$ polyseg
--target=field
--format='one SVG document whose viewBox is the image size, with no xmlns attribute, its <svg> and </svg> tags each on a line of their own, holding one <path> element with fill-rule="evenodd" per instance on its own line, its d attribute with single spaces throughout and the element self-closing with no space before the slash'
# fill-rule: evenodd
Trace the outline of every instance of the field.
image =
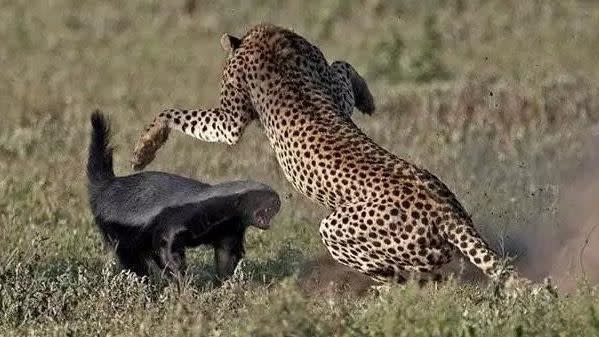
<svg viewBox="0 0 599 337">
<path fill-rule="evenodd" d="M 286 0 L 177 1 L 0 0 L 0 285 L 0 336 L 532 336 L 599 336 L 599 223 L 599 154 L 599 65 L 599 5 L 596 1 L 436 0 L 418 1 L 336 0 L 299 2 Z M 446 283 L 421 287 L 412 282 L 378 294 L 368 290 L 368 280 L 329 261 L 316 229 L 326 210 L 306 200 L 287 183 L 260 128 L 252 124 L 238 145 L 207 144 L 174 132 L 149 168 L 185 175 L 209 182 L 251 178 L 271 184 L 285 199 L 271 231 L 249 231 L 246 256 L 232 281 L 217 289 L 212 282 L 212 253 L 201 249 L 191 255 L 189 274 L 183 284 L 148 283 L 119 270 L 94 225 L 88 208 L 84 170 L 91 112 L 98 107 L 112 118 L 117 174 L 128 174 L 132 148 L 144 125 L 163 107 L 205 107 L 215 105 L 224 55 L 218 40 L 225 31 L 239 36 L 257 22 L 270 22 L 292 28 L 319 46 L 329 60 L 346 59 L 365 76 L 376 99 L 377 111 L 373 116 L 354 114 L 355 123 L 385 148 L 437 174 L 458 196 L 491 246 L 515 262 L 521 273 L 537 281 L 550 274 L 562 293 L 557 299 L 528 295 L 515 298 L 500 296 L 469 266 L 458 261 L 446 271 L 454 276 Z"/>
</svg>

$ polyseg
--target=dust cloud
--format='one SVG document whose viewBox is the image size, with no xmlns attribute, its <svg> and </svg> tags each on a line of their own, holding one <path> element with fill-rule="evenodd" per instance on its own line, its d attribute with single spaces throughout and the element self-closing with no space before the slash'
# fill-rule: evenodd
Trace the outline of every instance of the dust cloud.
<svg viewBox="0 0 599 337">
<path fill-rule="evenodd" d="M 599 283 L 599 150 L 599 136 L 595 136 L 589 139 L 585 153 L 585 158 L 563 178 L 559 186 L 557 205 L 557 228 L 551 229 L 539 225 L 533 232 L 521 234 L 519 238 L 526 247 L 526 253 L 517 264 L 521 273 L 535 280 L 539 280 L 547 276 L 551 277 L 558 288 L 564 291 L 572 291 L 580 281 L 593 285 Z"/>
</svg>

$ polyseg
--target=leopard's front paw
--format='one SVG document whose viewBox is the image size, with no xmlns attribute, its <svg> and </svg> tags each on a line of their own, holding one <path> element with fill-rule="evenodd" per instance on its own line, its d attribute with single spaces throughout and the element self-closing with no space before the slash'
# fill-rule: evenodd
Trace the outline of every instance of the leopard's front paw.
<svg viewBox="0 0 599 337">
<path fill-rule="evenodd" d="M 131 160 L 132 168 L 137 171 L 144 168 L 154 160 L 157 151 L 167 140 L 170 129 L 166 123 L 164 122 L 157 121 L 144 131 L 134 148 L 133 152 L 133 156 Z"/>
</svg>

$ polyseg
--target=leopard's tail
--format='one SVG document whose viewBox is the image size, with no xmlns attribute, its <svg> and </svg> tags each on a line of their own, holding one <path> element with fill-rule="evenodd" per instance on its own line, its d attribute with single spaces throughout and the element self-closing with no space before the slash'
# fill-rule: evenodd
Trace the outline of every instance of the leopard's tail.
<svg viewBox="0 0 599 337">
<path fill-rule="evenodd" d="M 491 249 L 476 230 L 473 225 L 471 220 L 456 216 L 450 218 L 445 229 L 445 239 L 461 252 L 468 260 L 492 279 L 501 282 L 511 278 L 519 278 L 513 266 L 506 263 L 504 259 Z"/>
</svg>

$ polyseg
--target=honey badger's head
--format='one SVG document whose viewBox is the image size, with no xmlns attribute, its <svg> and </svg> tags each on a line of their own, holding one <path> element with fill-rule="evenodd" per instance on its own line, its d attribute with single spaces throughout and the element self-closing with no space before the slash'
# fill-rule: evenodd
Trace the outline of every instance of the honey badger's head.
<svg viewBox="0 0 599 337">
<path fill-rule="evenodd" d="M 239 198 L 235 206 L 242 218 L 242 222 L 247 226 L 251 225 L 264 230 L 270 228 L 270 223 L 273 217 L 277 214 L 280 209 L 281 203 L 278 194 L 270 189 L 263 189 L 244 192 Z"/>
</svg>

